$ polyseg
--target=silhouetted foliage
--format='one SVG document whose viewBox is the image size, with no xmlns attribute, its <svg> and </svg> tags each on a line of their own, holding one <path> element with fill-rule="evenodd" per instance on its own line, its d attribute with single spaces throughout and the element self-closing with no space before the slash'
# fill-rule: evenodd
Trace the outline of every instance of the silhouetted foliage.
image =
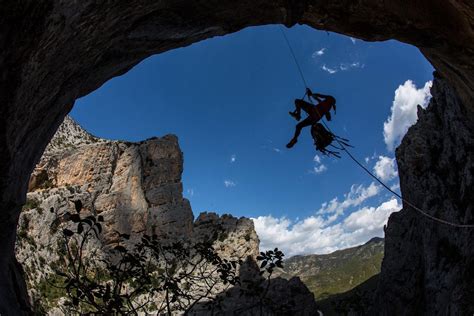
<svg viewBox="0 0 474 316">
<path fill-rule="evenodd" d="M 240 296 L 245 296 L 253 299 L 257 299 L 256 303 L 244 307 L 237 310 L 237 313 L 241 313 L 247 310 L 258 308 L 260 315 L 264 315 L 264 309 L 272 309 L 272 306 L 275 305 L 269 292 L 272 281 L 272 275 L 276 267 L 283 269 L 283 261 L 284 253 L 276 247 L 274 250 L 268 250 L 259 254 L 256 259 L 259 269 L 259 273 L 260 278 L 247 279 L 242 281 L 244 283 L 240 289 Z M 278 314 L 283 311 L 279 309 Z M 279 304 L 280 309 L 283 307 Z"/>
<path fill-rule="evenodd" d="M 74 200 L 75 214 L 67 212 L 57 218 L 54 224 L 55 231 L 61 232 L 58 252 L 63 255 L 53 266 L 57 277 L 50 285 L 63 290 L 66 300 L 63 307 L 67 313 L 129 314 L 147 313 L 152 312 L 158 314 L 177 312 L 186 313 L 196 304 L 205 299 L 211 302 L 216 295 L 227 287 L 241 283 L 236 273 L 241 261 L 222 259 L 211 245 L 218 235 L 218 233 L 202 242 L 192 244 L 181 241 L 173 241 L 161 236 L 143 234 L 132 241 L 130 235 L 116 232 L 113 241 L 101 250 L 102 225 L 104 220 L 102 216 L 84 215 L 82 202 Z"/>
</svg>

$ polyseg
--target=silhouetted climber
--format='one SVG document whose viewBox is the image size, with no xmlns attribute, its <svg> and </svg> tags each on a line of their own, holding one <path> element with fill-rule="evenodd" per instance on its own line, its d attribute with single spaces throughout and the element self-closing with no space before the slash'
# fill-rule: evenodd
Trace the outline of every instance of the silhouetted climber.
<svg viewBox="0 0 474 316">
<path fill-rule="evenodd" d="M 308 99 L 312 98 L 318 101 L 318 105 L 314 105 L 301 99 L 295 99 L 295 111 L 288 113 L 298 121 L 300 121 L 301 117 L 301 110 L 305 111 L 309 116 L 296 125 L 295 133 L 293 137 L 290 142 L 285 146 L 288 148 L 292 148 L 296 143 L 299 135 L 301 131 L 304 127 L 315 125 L 324 115 L 329 122 L 331 119 L 330 111 L 332 107 L 336 113 L 336 99 L 332 96 L 313 93 L 308 87 L 306 90 L 306 95 L 308 95 Z"/>
</svg>

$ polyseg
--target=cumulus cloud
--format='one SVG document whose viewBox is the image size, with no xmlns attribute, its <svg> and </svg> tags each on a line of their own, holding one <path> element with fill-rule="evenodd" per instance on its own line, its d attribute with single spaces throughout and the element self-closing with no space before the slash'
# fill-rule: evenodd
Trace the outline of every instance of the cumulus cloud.
<svg viewBox="0 0 474 316">
<path fill-rule="evenodd" d="M 430 90 L 433 81 L 429 81 L 425 83 L 424 87 L 418 89 L 411 80 L 407 80 L 404 84 L 399 86 L 395 91 L 395 95 L 391 109 L 391 114 L 384 123 L 384 140 L 389 151 L 392 151 L 398 145 L 410 126 L 416 122 L 417 118 L 417 105 L 421 105 L 425 109 L 431 97 Z"/>
<path fill-rule="evenodd" d="M 224 186 L 227 188 L 231 187 L 235 187 L 236 185 L 236 183 L 234 181 L 230 180 L 224 180 Z"/>
<path fill-rule="evenodd" d="M 233 163 L 236 161 L 236 155 L 234 154 L 232 154 L 230 158 L 230 162 Z"/>
<path fill-rule="evenodd" d="M 321 48 L 321 49 L 316 51 L 312 54 L 312 58 L 316 58 L 325 54 L 326 48 Z"/>
<path fill-rule="evenodd" d="M 367 187 L 360 185 L 352 185 L 350 191 L 344 195 L 344 200 L 340 201 L 337 197 L 328 202 L 323 203 L 317 214 L 322 215 L 329 214 L 330 216 L 328 219 L 329 222 L 333 222 L 349 208 L 359 206 L 368 199 L 376 195 L 380 192 L 381 188 L 373 182 Z"/>
<path fill-rule="evenodd" d="M 384 156 L 379 156 L 377 161 L 373 169 L 374 173 L 383 181 L 388 181 L 393 179 L 398 176 L 397 166 L 396 165 L 395 158 L 391 158 Z"/>
<path fill-rule="evenodd" d="M 319 254 L 328 253 L 340 249 L 357 245 L 365 242 L 375 236 L 383 237 L 383 226 L 385 225 L 390 214 L 401 209 L 401 206 L 396 199 L 392 199 L 383 203 L 376 207 L 365 207 L 358 210 L 349 215 L 346 219 L 336 224 L 330 225 L 330 223 L 320 215 L 311 216 L 304 219 L 293 222 L 285 217 L 280 218 L 276 218 L 270 215 L 253 218 L 256 230 L 261 242 L 260 248 L 263 250 L 277 247 L 283 250 L 288 257 L 293 255 L 318 253 Z"/>
<path fill-rule="evenodd" d="M 365 240 L 369 239 L 376 234 L 380 236 L 384 233 L 382 230 L 387 221 L 389 216 L 392 212 L 398 211 L 403 207 L 395 197 L 375 207 L 365 207 L 352 213 L 343 221 L 343 225 L 347 231 L 350 231 L 359 236 L 364 236 Z"/>
<path fill-rule="evenodd" d="M 337 73 L 338 70 L 334 68 L 330 68 L 325 65 L 327 64 L 325 64 L 320 68 L 324 71 L 329 72 L 327 73 L 332 74 Z"/>
</svg>

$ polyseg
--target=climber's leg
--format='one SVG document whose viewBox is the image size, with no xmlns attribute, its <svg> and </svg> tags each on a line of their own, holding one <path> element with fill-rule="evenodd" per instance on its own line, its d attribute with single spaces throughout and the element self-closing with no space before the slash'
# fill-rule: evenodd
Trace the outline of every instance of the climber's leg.
<svg viewBox="0 0 474 316">
<path fill-rule="evenodd" d="M 300 135 L 302 129 L 305 127 L 313 125 L 315 123 L 313 119 L 311 117 L 307 117 L 306 119 L 297 124 L 295 128 L 295 132 L 293 137 L 290 142 L 286 145 L 287 148 L 291 148 L 292 147 L 296 144 L 298 136 Z"/>
</svg>

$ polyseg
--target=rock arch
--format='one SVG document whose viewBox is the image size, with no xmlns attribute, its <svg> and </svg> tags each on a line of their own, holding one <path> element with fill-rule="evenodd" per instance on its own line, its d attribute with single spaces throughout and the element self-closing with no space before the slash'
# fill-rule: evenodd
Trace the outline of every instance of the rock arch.
<svg viewBox="0 0 474 316">
<path fill-rule="evenodd" d="M 100 0 L 62 1 L 56 0 L 28 1 L 2 1 L 0 7 L 0 135 L 0 314 L 19 314 L 28 310 L 22 277 L 15 261 L 13 251 L 18 215 L 25 198 L 29 176 L 45 147 L 64 117 L 71 109 L 76 99 L 96 89 L 109 79 L 124 73 L 146 57 L 211 37 L 235 32 L 247 26 L 280 23 L 290 26 L 296 23 L 301 23 L 371 41 L 394 39 L 417 46 L 438 71 L 437 95 L 429 120 L 438 120 L 436 139 L 452 143 L 459 141 L 467 146 L 472 139 L 474 87 L 474 6 L 470 0 L 394 0 L 390 1 L 370 0 L 252 0 L 233 1 L 223 0 L 146 0 L 112 1 Z M 435 234 L 419 238 L 431 238 L 432 244 L 425 240 L 409 239 L 418 245 L 406 253 L 411 256 L 420 250 L 416 258 L 421 275 L 415 280 L 415 292 L 401 295 L 402 286 L 394 286 L 384 299 L 395 306 L 383 312 L 390 314 L 410 303 L 416 304 L 416 311 L 428 312 L 425 288 L 441 286 L 450 287 L 453 282 L 431 283 L 423 272 L 439 268 L 425 257 L 427 246 L 431 251 L 437 238 Z M 414 234 L 414 226 L 420 220 L 409 216 L 398 220 L 394 215 L 388 226 L 387 237 L 393 236 L 393 250 L 388 246 L 382 275 L 386 283 L 397 279 L 393 273 L 404 270 L 393 261 L 393 253 L 407 240 L 407 236 L 397 236 L 397 227 Z M 419 183 L 423 189 L 430 185 L 411 172 L 412 167 L 402 163 L 410 160 L 410 149 L 399 153 L 405 160 L 399 158 L 402 187 L 403 192 L 410 191 L 414 201 L 426 203 L 421 190 L 410 190 Z M 423 171 L 437 177 L 445 173 L 464 181 L 463 190 L 470 190 L 470 169 L 462 173 L 462 156 L 455 164 Z M 472 202 L 453 194 L 452 204 L 462 206 L 464 210 L 452 207 L 453 218 L 472 216 Z M 468 303 L 460 299 L 448 311 L 467 311 Z M 419 123 L 419 133 L 411 132 L 414 142 L 432 125 Z M 462 251 L 472 234 L 464 236 L 453 242 Z M 446 121 L 438 118 L 452 114 L 458 125 L 456 130 Z M 437 145 L 427 141 L 418 149 L 426 154 Z M 472 161 L 472 146 L 463 153 Z M 431 201 L 436 207 L 444 201 Z M 415 302 L 415 295 L 424 296 Z M 461 273 L 462 267 L 453 263 Z M 401 299 L 390 299 L 400 294 Z M 409 176 L 405 182 L 404 174 Z"/>
</svg>

